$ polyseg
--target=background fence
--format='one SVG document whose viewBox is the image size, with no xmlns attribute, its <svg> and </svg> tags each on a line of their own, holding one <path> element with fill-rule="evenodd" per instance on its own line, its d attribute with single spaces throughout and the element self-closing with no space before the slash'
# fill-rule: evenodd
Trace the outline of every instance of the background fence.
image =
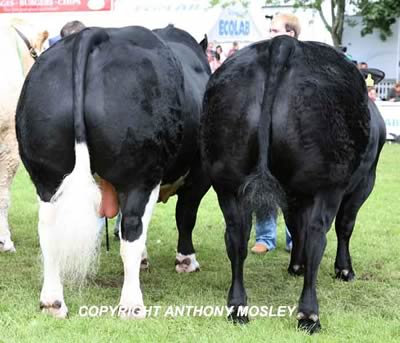
<svg viewBox="0 0 400 343">
<path fill-rule="evenodd" d="M 383 100 L 387 99 L 388 94 L 391 89 L 393 88 L 396 81 L 395 79 L 383 79 L 378 85 L 377 83 L 376 89 L 378 97 L 382 99 Z"/>
</svg>

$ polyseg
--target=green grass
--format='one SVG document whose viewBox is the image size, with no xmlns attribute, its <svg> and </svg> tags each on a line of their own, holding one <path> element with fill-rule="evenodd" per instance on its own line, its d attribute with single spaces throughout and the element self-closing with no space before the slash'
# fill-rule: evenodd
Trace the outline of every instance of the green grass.
<svg viewBox="0 0 400 343">
<path fill-rule="evenodd" d="M 146 342 L 233 342 L 237 341 L 250 342 L 264 341 L 287 342 L 400 342 L 400 217 L 399 213 L 400 195 L 400 145 L 386 145 L 381 156 L 374 192 L 360 212 L 351 244 L 353 263 L 357 276 L 356 281 L 347 284 L 333 279 L 333 266 L 336 249 L 336 236 L 333 229 L 328 233 L 328 244 L 320 269 L 318 283 L 322 332 L 311 337 L 296 330 L 296 317 L 270 318 L 255 317 L 248 326 L 233 326 L 223 317 L 153 317 L 140 321 L 125 321 L 109 315 L 97 318 L 82 318 L 77 314 L 81 305 L 118 305 L 123 278 L 123 270 L 119 252 L 119 243 L 111 239 L 111 252 L 106 254 L 103 242 L 100 272 L 83 290 L 65 289 L 65 297 L 70 313 L 69 320 L 57 320 L 39 313 L 38 306 L 41 283 L 41 273 L 37 226 L 37 203 L 34 189 L 24 169 L 20 168 L 13 185 L 10 218 L 17 254 L 0 254 L 0 342 L 109 342 L 113 341 Z M 199 273 L 178 276 L 174 271 L 175 250 L 177 237 L 174 215 L 175 198 L 165 205 L 158 205 L 149 230 L 148 243 L 151 270 L 141 274 L 141 284 L 146 305 L 225 305 L 230 279 L 230 267 L 224 244 L 224 223 L 214 192 L 210 191 L 202 203 L 194 236 L 198 259 L 203 270 Z M 284 233 L 282 220 L 280 220 L 277 250 L 264 256 L 248 255 L 245 268 L 245 279 L 250 305 L 296 305 L 302 288 L 302 278 L 291 278 L 286 271 L 289 256 L 284 250 Z M 253 234 L 249 244 L 255 242 Z"/>
</svg>

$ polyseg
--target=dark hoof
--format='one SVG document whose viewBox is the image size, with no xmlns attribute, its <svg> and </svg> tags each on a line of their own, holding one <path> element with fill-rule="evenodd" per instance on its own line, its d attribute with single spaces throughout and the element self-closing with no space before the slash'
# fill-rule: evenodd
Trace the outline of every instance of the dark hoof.
<svg viewBox="0 0 400 343">
<path fill-rule="evenodd" d="M 303 318 L 305 319 L 300 319 L 298 322 L 298 329 L 308 332 L 311 335 L 320 331 L 321 329 L 321 327 L 319 319 L 316 321 L 314 321 L 308 318 L 308 319 Z"/>
<path fill-rule="evenodd" d="M 148 271 L 150 266 L 149 262 L 147 258 L 145 258 L 141 260 L 140 269 L 140 270 L 144 271 Z"/>
<path fill-rule="evenodd" d="M 40 310 L 46 309 L 49 308 L 60 309 L 62 306 L 62 302 L 57 300 L 53 302 L 55 303 L 50 304 L 46 304 L 41 301 L 40 300 L 39 306 Z"/>
<path fill-rule="evenodd" d="M 177 259 L 175 261 L 175 265 L 180 265 L 180 264 L 189 266 L 191 264 L 191 260 L 188 256 L 188 258 L 185 258 L 182 260 L 181 261 Z"/>
<path fill-rule="evenodd" d="M 249 323 L 249 319 L 248 316 L 244 315 L 238 315 L 238 310 L 234 310 L 233 312 L 228 315 L 228 320 L 234 324 L 239 324 L 241 325 Z"/>
<path fill-rule="evenodd" d="M 60 301 L 57 300 L 51 303 L 47 303 L 40 301 L 39 305 L 40 309 L 43 313 L 46 313 L 51 315 L 56 318 L 60 319 L 64 319 L 68 318 L 68 310 L 64 303 Z"/>
<path fill-rule="evenodd" d="M 200 268 L 198 262 L 195 260 L 192 261 L 190 257 L 187 257 L 182 260 L 176 259 L 175 262 L 175 268 L 176 272 L 181 273 L 186 273 L 199 272 L 200 270 Z"/>
<path fill-rule="evenodd" d="M 354 280 L 355 278 L 355 274 L 353 270 L 346 269 L 338 270 L 340 269 L 335 269 L 336 277 L 336 279 L 340 279 L 340 280 L 348 282 Z"/>
<path fill-rule="evenodd" d="M 290 265 L 288 268 L 288 273 L 293 276 L 300 276 L 304 275 L 304 266 L 296 265 Z"/>
</svg>

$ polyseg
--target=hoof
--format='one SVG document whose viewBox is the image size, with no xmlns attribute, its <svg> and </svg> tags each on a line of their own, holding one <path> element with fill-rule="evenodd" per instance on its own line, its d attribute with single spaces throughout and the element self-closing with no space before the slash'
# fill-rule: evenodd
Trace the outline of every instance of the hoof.
<svg viewBox="0 0 400 343">
<path fill-rule="evenodd" d="M 9 239 L 0 240 L 0 252 L 16 252 L 16 250 L 14 246 L 14 243 Z"/>
<path fill-rule="evenodd" d="M 146 317 L 146 311 L 144 306 L 142 305 L 136 305 L 128 306 L 120 305 L 119 311 L 118 312 L 121 319 L 125 319 L 136 320 L 145 319 Z"/>
<path fill-rule="evenodd" d="M 320 331 L 321 327 L 319 319 L 317 315 L 316 314 L 312 314 L 307 317 L 304 313 L 300 312 L 297 314 L 298 324 L 298 329 L 305 331 L 311 335 Z"/>
<path fill-rule="evenodd" d="M 355 278 L 355 274 L 353 270 L 345 269 L 341 269 L 335 268 L 336 279 L 340 279 L 340 280 L 348 282 L 354 280 Z"/>
<path fill-rule="evenodd" d="M 288 267 L 288 271 L 289 275 L 296 276 L 300 276 L 304 275 L 304 266 L 296 265 L 291 265 Z"/>
<path fill-rule="evenodd" d="M 249 317 L 246 315 L 238 315 L 238 311 L 236 308 L 233 312 L 228 315 L 228 320 L 234 324 L 244 325 L 249 323 Z"/>
<path fill-rule="evenodd" d="M 140 269 L 144 271 L 148 271 L 149 270 L 149 266 L 150 266 L 149 262 L 147 258 L 145 258 L 141 260 Z"/>
<path fill-rule="evenodd" d="M 48 314 L 58 319 L 64 319 L 68 317 L 68 310 L 64 302 L 57 300 L 51 303 L 50 303 L 42 301 L 41 300 L 39 305 L 42 312 L 43 313 Z"/>
<path fill-rule="evenodd" d="M 195 254 L 187 255 L 183 255 L 179 253 L 178 253 L 176 257 L 175 264 L 175 268 L 176 272 L 180 273 L 184 273 L 199 272 L 200 268 L 199 264 L 196 259 Z"/>
<path fill-rule="evenodd" d="M 147 252 L 147 248 L 146 247 L 142 253 L 141 258 L 140 270 L 147 271 L 148 271 L 150 266 Z"/>
</svg>

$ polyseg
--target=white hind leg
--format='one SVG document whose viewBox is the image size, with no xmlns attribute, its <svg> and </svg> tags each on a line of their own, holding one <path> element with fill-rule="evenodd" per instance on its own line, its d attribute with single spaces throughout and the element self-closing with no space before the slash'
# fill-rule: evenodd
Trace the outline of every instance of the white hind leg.
<svg viewBox="0 0 400 343">
<path fill-rule="evenodd" d="M 10 202 L 10 192 L 11 184 L 19 163 L 18 151 L 16 143 L 15 132 L 11 132 L 11 138 L 2 136 L 0 138 L 0 252 L 15 252 L 14 244 L 12 240 L 8 221 L 8 217 Z"/>
<path fill-rule="evenodd" d="M 64 301 L 63 292 L 63 287 L 60 276 L 60 271 L 58 255 L 54 248 L 55 244 L 52 240 L 51 230 L 54 230 L 55 220 L 55 207 L 53 204 L 40 201 L 39 216 L 39 230 L 40 244 L 42 252 L 44 272 L 44 276 L 43 285 L 40 297 L 40 307 L 43 312 L 48 313 L 57 318 L 66 318 L 68 311 Z"/>
<path fill-rule="evenodd" d="M 140 285 L 139 274 L 141 265 L 142 255 L 145 250 L 145 247 L 148 227 L 154 207 L 157 201 L 159 193 L 159 184 L 152 192 L 146 205 L 144 213 L 141 219 L 142 225 L 142 231 L 139 237 L 132 242 L 125 240 L 120 234 L 121 240 L 120 251 L 124 266 L 124 282 L 121 294 L 120 305 L 120 311 L 121 317 L 126 318 L 140 319 L 145 318 L 146 314 Z"/>
<path fill-rule="evenodd" d="M 141 258 L 141 262 L 140 269 L 143 270 L 149 270 L 149 265 L 150 267 L 147 250 L 146 245 L 143 251 Z M 115 226 L 114 231 L 114 235 L 115 235 L 119 238 L 117 239 L 121 239 L 120 235 L 121 231 L 121 226 L 120 228 L 121 223 L 122 215 L 120 212 L 117 217 Z"/>
<path fill-rule="evenodd" d="M 15 252 L 14 242 L 11 239 L 11 235 L 8 222 L 8 212 L 10 203 L 9 198 L 10 194 L 9 193 L 8 187 L 3 187 L 0 184 L 0 252 Z"/>
<path fill-rule="evenodd" d="M 49 313 L 58 318 L 65 318 L 68 311 L 64 301 L 63 292 L 63 285 L 64 281 L 74 285 L 82 286 L 88 273 L 94 272 L 98 264 L 98 247 L 100 242 L 99 225 L 99 211 L 101 199 L 101 193 L 91 173 L 89 152 L 85 143 L 76 143 L 75 148 L 76 163 L 72 173 L 65 177 L 49 202 L 40 201 L 39 218 L 39 227 L 40 243 L 43 257 L 44 275 L 43 287 L 40 298 L 40 304 L 43 311 Z"/>
</svg>

